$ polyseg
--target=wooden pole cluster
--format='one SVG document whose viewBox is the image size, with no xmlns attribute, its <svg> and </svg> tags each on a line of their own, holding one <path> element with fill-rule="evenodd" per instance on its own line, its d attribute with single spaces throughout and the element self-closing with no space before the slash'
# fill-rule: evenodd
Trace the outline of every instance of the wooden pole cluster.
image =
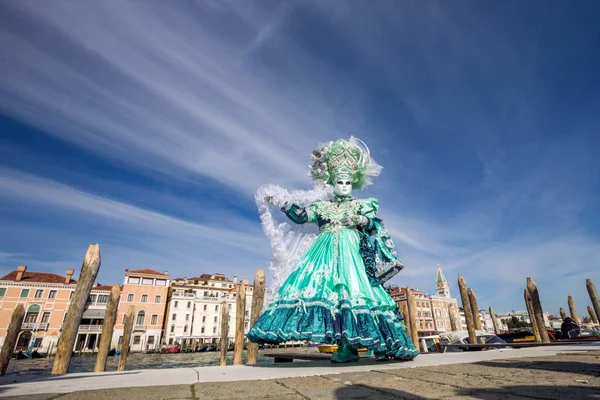
<svg viewBox="0 0 600 400">
<path fill-rule="evenodd" d="M 255 324 L 261 315 L 264 303 L 265 287 L 265 274 L 262 269 L 258 269 L 255 274 L 253 286 L 253 293 L 251 314 L 250 323 L 250 328 Z M 247 360 L 246 365 L 253 365 L 257 363 L 258 353 L 258 344 L 250 342 L 248 344 Z"/>
<path fill-rule="evenodd" d="M 449 303 L 448 308 L 448 312 L 451 328 L 451 329 L 453 332 L 458 330 L 455 317 L 454 310 L 453 310 L 451 305 Z"/>
<path fill-rule="evenodd" d="M 472 308 L 471 310 L 469 295 L 468 295 L 466 283 L 461 273 L 458 276 L 458 284 L 460 292 L 463 309 L 465 316 L 469 338 L 471 344 L 476 344 L 477 340 L 473 318 Z"/>
<path fill-rule="evenodd" d="M 586 279 L 586 286 L 590 299 L 592 303 L 592 306 L 596 315 L 597 319 L 600 318 L 600 302 L 595 286 L 591 280 L 590 279 Z"/>
<path fill-rule="evenodd" d="M 240 284 L 237 291 L 236 308 L 236 321 L 235 344 L 234 354 L 233 365 L 242 365 L 242 360 L 244 344 L 244 323 L 245 319 L 246 299 L 246 289 L 244 284 Z"/>
<path fill-rule="evenodd" d="M 568 305 L 570 310 L 571 318 L 573 318 L 574 319 L 576 324 L 579 325 L 580 323 L 579 319 L 574 302 L 572 296 L 569 295 L 568 298 Z"/>
<path fill-rule="evenodd" d="M 527 277 L 527 288 L 530 297 L 532 309 L 535 315 L 535 320 L 537 324 L 540 336 L 543 343 L 549 343 L 550 341 L 545 324 L 543 316 L 543 310 L 541 304 L 537 287 L 534 280 L 530 277 Z"/>
<path fill-rule="evenodd" d="M 110 296 L 108 300 L 105 317 L 104 321 L 95 364 L 94 372 L 103 372 L 105 371 L 108 354 L 114 330 L 114 326 L 116 321 L 118 308 L 120 297 L 120 284 L 114 284 L 111 290 Z"/>
<path fill-rule="evenodd" d="M 494 329 L 494 333 L 497 335 L 501 333 L 498 322 L 496 313 L 495 312 L 492 307 L 489 307 L 489 311 L 490 315 L 493 325 Z"/>
<path fill-rule="evenodd" d="M 563 307 L 560 307 L 560 315 L 562 320 L 564 321 L 567 317 L 566 313 Z"/>
<path fill-rule="evenodd" d="M 596 314 L 593 309 L 589 306 L 587 306 L 587 309 L 591 319 L 592 319 L 592 322 L 596 324 L 600 323 Z"/>
<path fill-rule="evenodd" d="M 121 346 L 121 351 L 120 353 L 117 371 L 125 371 L 126 367 L 129 350 L 133 328 L 135 316 L 135 307 L 131 304 L 126 315 L 126 319 Z"/>
<path fill-rule="evenodd" d="M 229 328 L 229 308 L 227 303 L 224 300 L 221 304 L 221 330 L 220 349 L 221 347 L 220 356 L 220 366 L 226 366 L 227 362 L 227 350 L 229 343 L 228 344 Z"/>
<path fill-rule="evenodd" d="M 78 283 L 66 317 L 58 344 L 55 358 L 51 374 L 63 374 L 68 372 L 74 345 L 76 340 L 79 326 L 84 310 L 85 305 L 88 299 L 101 264 L 100 249 L 99 244 L 90 244 L 86 253 L 82 266 Z"/>
<path fill-rule="evenodd" d="M 532 329 L 534 334 L 535 340 L 538 344 L 542 342 L 540 334 L 538 325 L 536 320 L 535 313 L 532 307 L 530 295 L 528 289 L 524 289 L 524 297 L 526 305 L 526 308 L 528 312 L 530 321 L 531 321 Z"/>
<path fill-rule="evenodd" d="M 18 304 L 14 310 L 8 328 L 4 343 L 0 352 L 0 376 L 4 376 L 5 374 L 12 356 L 23 321 L 25 314 L 25 310 L 23 304 Z"/>
<path fill-rule="evenodd" d="M 416 348 L 420 349 L 417 324 L 417 309 L 415 300 L 410 287 L 406 287 L 407 306 L 409 317 L 411 338 Z"/>
</svg>

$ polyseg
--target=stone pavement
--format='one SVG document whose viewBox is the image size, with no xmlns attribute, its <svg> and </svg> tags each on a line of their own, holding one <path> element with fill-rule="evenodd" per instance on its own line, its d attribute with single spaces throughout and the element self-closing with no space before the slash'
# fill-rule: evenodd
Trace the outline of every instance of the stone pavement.
<svg viewBox="0 0 600 400">
<path fill-rule="evenodd" d="M 600 350 L 585 352 L 581 351 L 565 352 L 550 356 L 488 360 L 469 363 L 411 368 L 393 368 L 377 369 L 377 364 L 369 371 L 262 380 L 252 380 L 225 382 L 208 382 L 185 385 L 156 386 L 79 391 L 65 394 L 44 394 L 4 397 L 17 400 L 80 399 L 90 400 L 111 399 L 151 400 L 204 399 L 242 399 L 247 400 L 270 399 L 288 400 L 297 399 L 378 399 L 382 400 L 403 399 L 442 399 L 446 400 L 471 399 L 493 400 L 512 399 L 600 399 Z"/>
</svg>

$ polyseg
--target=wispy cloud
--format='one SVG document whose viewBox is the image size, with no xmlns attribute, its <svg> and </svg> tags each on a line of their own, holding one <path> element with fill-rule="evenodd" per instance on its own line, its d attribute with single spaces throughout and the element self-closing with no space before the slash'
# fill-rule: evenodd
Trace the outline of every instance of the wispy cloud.
<svg viewBox="0 0 600 400">
<path fill-rule="evenodd" d="M 121 275 L 124 269 L 134 265 L 158 268 L 175 268 L 175 272 L 200 273 L 202 269 L 221 268 L 228 271 L 237 270 L 237 262 L 265 262 L 269 250 L 260 234 L 260 227 L 241 219 L 231 226 L 220 225 L 214 226 L 191 222 L 103 197 L 55 182 L 0 167 L 0 198 L 5 205 L 11 201 L 23 210 L 27 210 L 28 218 L 35 218 L 41 215 L 50 216 L 56 224 L 55 230 L 45 228 L 42 232 L 26 227 L 17 228 L 12 234 L 19 236 L 34 232 L 38 238 L 56 235 L 64 242 L 59 245 L 69 252 L 60 256 L 62 262 L 81 258 L 86 247 L 76 249 L 68 245 L 70 239 L 80 235 L 107 246 L 103 253 L 108 256 L 111 279 Z M 57 244 L 53 241 L 48 249 L 48 242 L 31 243 L 31 252 L 47 251 Z M 22 259 L 35 259 L 35 255 L 21 255 Z M 0 261 L 4 266 L 11 257 L 5 257 Z M 212 213 L 219 212 L 213 209 Z"/>
<path fill-rule="evenodd" d="M 459 271 L 476 290 L 481 304 L 519 309 L 526 275 L 535 276 L 550 307 L 556 309 L 568 292 L 585 302 L 580 286 L 587 274 L 600 281 L 597 270 L 598 239 L 596 222 L 598 169 L 593 136 L 600 124 L 597 95 L 553 96 L 572 75 L 557 55 L 552 27 L 563 17 L 546 10 L 530 20 L 529 9 L 484 10 L 477 7 L 450 7 L 442 2 L 378 2 L 367 7 L 359 2 L 268 2 L 226 1 L 137 3 L 109 1 L 0 4 L 0 66 L 0 108 L 3 114 L 35 127 L 51 137 L 144 176 L 160 180 L 164 186 L 202 188 L 203 198 L 160 190 L 149 184 L 138 188 L 111 178 L 75 179 L 77 165 L 60 168 L 35 164 L 35 154 L 23 154 L 32 164 L 28 174 L 9 168 L 0 168 L 0 206 L 14 206 L 0 214 L 3 223 L 1 252 L 21 254 L 17 257 L 0 255 L 0 265 L 12 268 L 17 259 L 62 271 L 62 262 L 79 263 L 87 241 L 99 241 L 116 280 L 126 266 L 150 265 L 184 275 L 213 269 L 250 277 L 256 267 L 264 267 L 270 251 L 255 214 L 245 215 L 236 208 L 254 211 L 252 195 L 259 185 L 270 182 L 303 189 L 311 183 L 306 175 L 309 153 L 317 143 L 353 134 L 366 140 L 386 169 L 366 195 L 380 198 L 382 215 L 408 267 L 393 281 L 432 291 L 436 264 L 441 262 L 453 284 Z M 593 34 L 573 29 L 562 32 L 567 60 L 577 60 L 574 48 L 583 51 Z M 46 243 L 46 249 L 32 250 L 16 237 L 31 237 Z M 514 30 L 488 28 L 504 21 L 514 21 Z M 581 87 L 594 85 L 592 76 Z"/>
</svg>

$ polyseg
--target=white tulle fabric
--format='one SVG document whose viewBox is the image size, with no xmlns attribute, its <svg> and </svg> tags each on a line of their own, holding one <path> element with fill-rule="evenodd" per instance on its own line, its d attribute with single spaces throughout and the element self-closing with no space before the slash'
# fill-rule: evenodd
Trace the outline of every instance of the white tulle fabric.
<svg viewBox="0 0 600 400">
<path fill-rule="evenodd" d="M 271 282 L 267 285 L 265 306 L 275 300 L 277 292 L 299 261 L 309 249 L 318 235 L 318 227 L 314 224 L 305 224 L 297 225 L 290 221 L 280 209 L 287 203 L 305 207 L 314 202 L 331 199 L 333 195 L 333 187 L 317 180 L 312 190 L 297 190 L 289 191 L 280 186 L 272 184 L 263 185 L 256 192 L 255 199 L 262 223 L 263 231 L 271 243 L 272 251 L 272 258 L 269 264 L 269 270 L 271 274 Z M 273 214 L 271 205 L 277 207 Z"/>
</svg>

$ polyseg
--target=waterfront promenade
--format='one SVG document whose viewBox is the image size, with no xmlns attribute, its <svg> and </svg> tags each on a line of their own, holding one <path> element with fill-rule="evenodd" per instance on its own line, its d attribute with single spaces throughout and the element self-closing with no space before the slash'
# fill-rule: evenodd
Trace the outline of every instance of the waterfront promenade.
<svg viewBox="0 0 600 400">
<path fill-rule="evenodd" d="M 123 372 L 83 373 L 54 376 L 7 377 L 0 378 L 0 398 L 41 400 L 50 399 L 141 399 L 145 400 L 164 399 L 309 399 L 482 399 L 600 399 L 600 345 L 596 344 L 461 353 L 425 354 L 410 362 L 376 363 L 372 360 L 364 359 L 357 364 L 333 365 L 329 362 L 301 362 L 265 365 L 165 369 L 159 370 L 138 370 Z"/>
</svg>

